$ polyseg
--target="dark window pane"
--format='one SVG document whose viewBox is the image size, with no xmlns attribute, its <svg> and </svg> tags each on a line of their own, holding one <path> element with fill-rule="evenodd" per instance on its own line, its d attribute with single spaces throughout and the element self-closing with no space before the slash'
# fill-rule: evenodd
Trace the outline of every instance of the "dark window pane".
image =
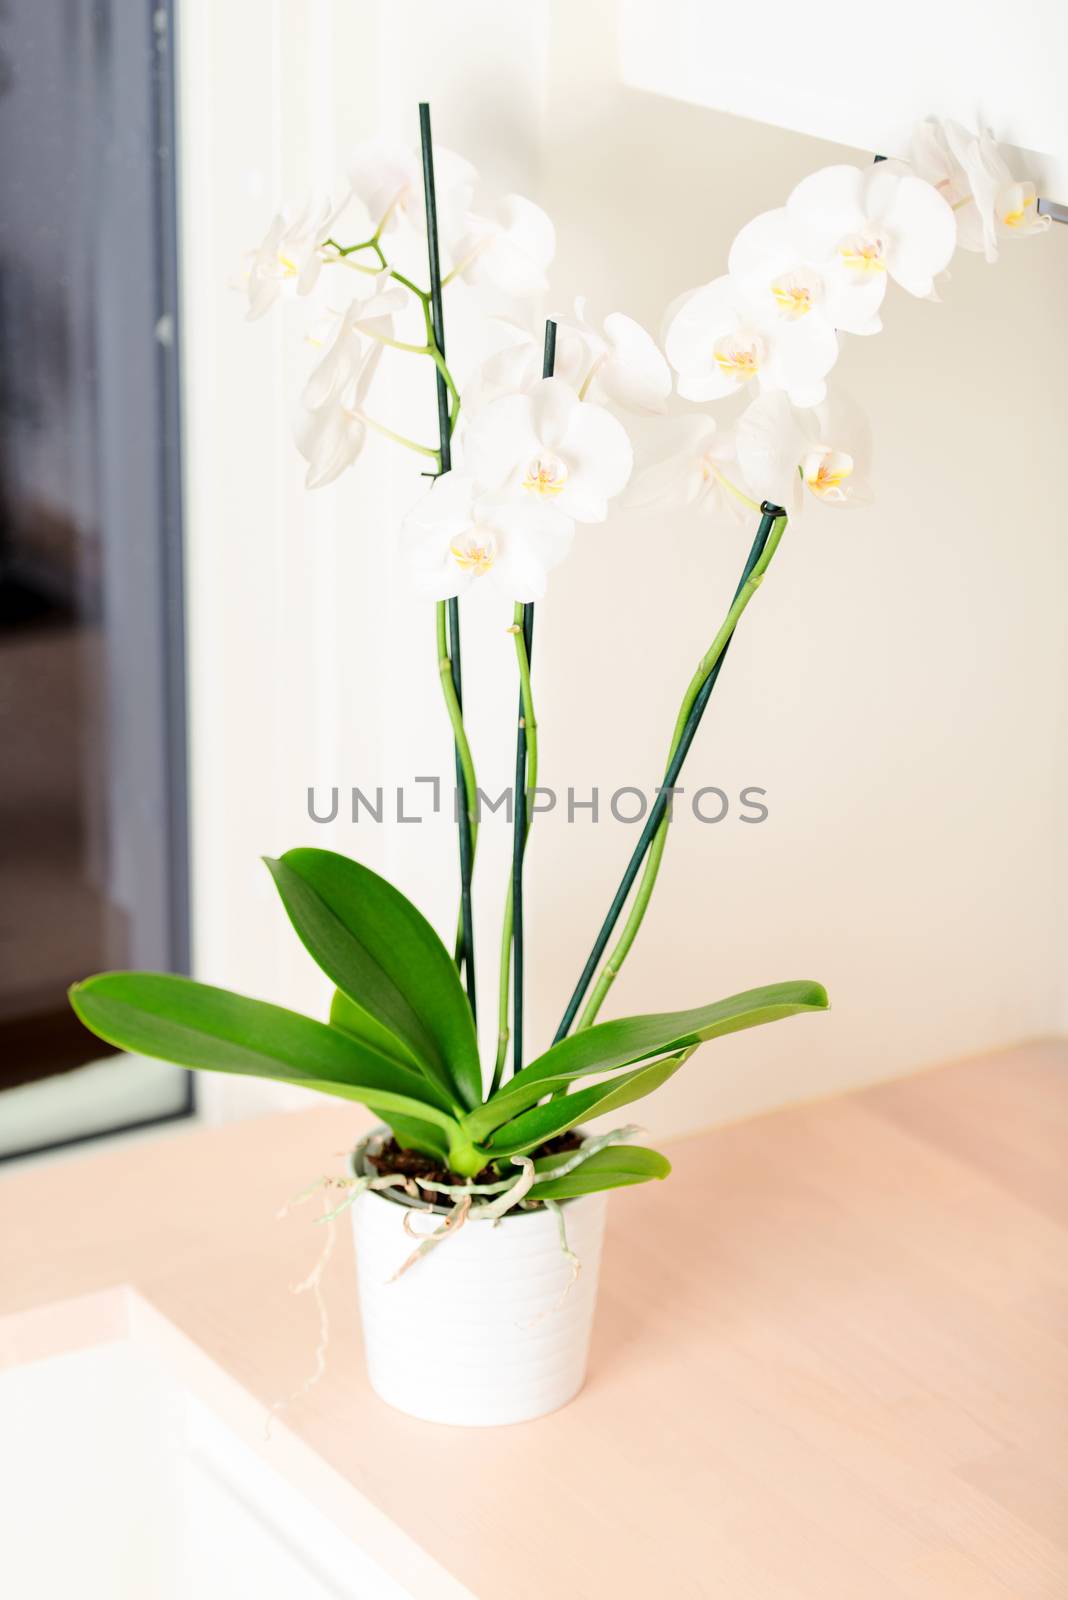
<svg viewBox="0 0 1068 1600">
<path fill-rule="evenodd" d="M 178 1111 L 189 1104 L 187 1075 L 114 1057 L 78 1025 L 66 1004 L 65 987 L 77 978 L 113 965 L 184 968 L 187 960 L 173 165 L 169 17 L 166 8 L 93 0 L 0 0 L 0 735 L 0 1154 Z"/>
</svg>

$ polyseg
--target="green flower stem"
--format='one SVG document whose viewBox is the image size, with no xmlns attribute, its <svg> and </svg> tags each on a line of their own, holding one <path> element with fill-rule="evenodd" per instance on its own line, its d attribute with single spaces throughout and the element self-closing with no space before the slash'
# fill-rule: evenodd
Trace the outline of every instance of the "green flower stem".
<svg viewBox="0 0 1068 1600">
<path fill-rule="evenodd" d="M 757 513 L 761 510 L 760 505 L 745 494 L 717 467 L 713 466 L 712 470 L 717 480 L 726 491 L 752 512 Z"/>
<path fill-rule="evenodd" d="M 361 411 L 359 414 L 364 423 L 375 432 L 412 451 L 433 459 L 437 460 L 439 456 L 438 449 L 422 445 L 401 434 L 394 431 Z"/>
<path fill-rule="evenodd" d="M 537 766 L 537 735 L 530 676 L 530 659 L 533 638 L 534 604 L 520 604 L 516 606 L 513 628 L 521 688 L 521 711 L 518 719 L 514 808 L 512 883 L 513 929 L 513 1072 L 519 1072 L 523 1065 L 524 1031 L 523 1025 L 524 977 L 523 865 L 529 831 L 528 798 L 536 784 Z"/>
<path fill-rule="evenodd" d="M 454 409 L 459 409 L 455 388 L 445 362 L 445 338 L 430 109 L 427 102 L 420 102 L 419 112 L 428 258 L 429 292 L 422 302 L 428 347 L 432 347 L 436 370 L 436 392 L 439 428 L 439 476 L 451 470 L 451 447 Z M 457 951 L 457 964 L 463 974 L 473 1020 L 477 1026 L 476 974 L 472 898 L 472 878 L 476 824 L 472 812 L 476 804 L 473 764 L 467 751 L 466 766 L 458 738 L 455 753 L 457 786 L 465 789 L 469 805 L 458 817 L 460 879 L 461 935 Z M 446 602 L 444 612 L 439 608 L 439 659 L 448 661 L 456 716 L 462 733 L 462 676 L 459 603 L 455 597 Z M 440 648 L 443 626 L 447 628 L 447 650 Z"/>
<path fill-rule="evenodd" d="M 511 966 L 510 962 L 513 922 L 513 889 L 511 877 L 509 877 L 505 903 L 501 937 L 498 997 L 498 1022 L 497 1051 L 489 1095 L 495 1094 L 501 1085 L 510 1037 L 509 1020 L 509 1006 Z"/>
<path fill-rule="evenodd" d="M 426 333 L 426 342 L 422 345 L 394 339 L 364 330 L 381 344 L 400 351 L 429 357 L 433 362 L 449 396 L 447 416 L 448 435 L 450 440 L 457 427 L 461 408 L 461 397 L 442 350 L 436 341 L 431 291 L 422 289 L 410 279 L 390 265 L 378 241 L 386 218 L 371 239 L 349 246 L 342 246 L 331 238 L 323 244 L 336 250 L 340 258 L 346 258 L 359 250 L 374 249 L 380 262 L 377 268 L 350 261 L 350 267 L 373 276 L 387 269 L 391 278 L 410 291 L 420 301 Z M 428 451 L 425 447 L 410 446 L 439 459 L 439 470 L 448 470 L 441 466 L 441 451 Z M 409 441 L 379 426 L 376 430 L 406 445 Z M 442 281 L 442 288 L 448 282 L 447 278 Z"/>
<path fill-rule="evenodd" d="M 463 260 L 454 265 L 441 281 L 443 289 L 460 276 L 477 257 L 484 247 L 485 240 L 476 246 Z"/>
<path fill-rule="evenodd" d="M 523 905 L 523 864 L 533 817 L 528 807 L 537 784 L 538 746 L 530 667 L 533 641 L 534 603 L 516 602 L 511 631 L 514 638 L 520 682 L 514 796 L 512 870 L 507 891 L 502 928 L 498 998 L 498 1041 L 491 1092 L 496 1092 L 502 1080 L 509 1038 L 508 1013 L 510 955 L 514 949 L 513 1008 L 513 1071 L 518 1074 L 523 1065 L 524 947 Z M 546 320 L 544 331 L 542 377 L 546 380 L 554 375 L 558 324 L 551 318 Z"/>
<path fill-rule="evenodd" d="M 406 288 L 418 298 L 424 307 L 429 303 L 430 293 L 421 289 L 407 277 L 394 268 L 390 267 L 390 275 L 392 279 Z"/>
<path fill-rule="evenodd" d="M 441 601 L 436 604 L 436 630 L 439 672 L 444 699 L 452 730 L 459 763 L 462 773 L 465 802 L 464 810 L 469 822 L 472 866 L 477 842 L 478 827 L 476 777 L 473 759 L 463 720 L 462 709 L 455 692 L 452 671 L 452 664 L 447 641 L 447 602 Z"/>
<path fill-rule="evenodd" d="M 337 252 L 338 257 L 345 259 L 353 254 L 366 249 L 375 249 L 377 254 L 381 257 L 382 253 L 377 244 L 377 240 L 373 238 L 347 246 L 343 246 L 337 241 L 331 237 L 324 240 L 320 248 L 325 249 L 330 248 Z"/>
<path fill-rule="evenodd" d="M 578 399 L 581 401 L 585 399 L 592 383 L 607 358 L 604 354 L 596 357 L 586 374 L 578 393 Z"/>
<path fill-rule="evenodd" d="M 664 782 L 555 1036 L 557 1041 L 568 1033 L 647 852 L 650 860 L 617 948 L 613 950 L 581 1019 L 580 1027 L 591 1025 L 633 942 L 646 911 L 666 841 L 670 792 L 678 777 L 718 675 L 736 625 L 760 583 L 785 530 L 787 519 L 781 508 L 765 503 L 760 524 L 730 611 L 690 682 L 677 719 Z"/>
<path fill-rule="evenodd" d="M 523 712 L 523 723 L 526 751 L 526 782 L 524 792 L 528 796 L 536 786 L 538 765 L 537 725 L 535 716 L 530 669 L 528 635 L 530 626 L 532 606 L 517 604 L 511 633 L 514 639 L 519 674 Z M 529 833 L 530 820 L 527 816 L 526 825 Z"/>
<path fill-rule="evenodd" d="M 424 351 L 433 361 L 444 382 L 447 390 L 454 404 L 458 409 L 460 402 L 460 397 L 454 381 L 443 354 L 437 347 L 432 339 Z"/>
<path fill-rule="evenodd" d="M 774 522 L 763 551 L 748 578 L 742 583 L 725 620 L 689 684 L 677 717 L 669 753 L 669 772 L 703 687 L 720 662 L 741 617 L 760 584 L 785 530 L 787 520 L 784 514 Z M 601 973 L 575 1030 L 580 1031 L 592 1025 L 638 934 L 654 889 L 667 840 L 670 815 L 665 814 L 654 837 L 634 900 L 622 932 Z M 673 783 L 676 773 L 667 780 Z"/>
<path fill-rule="evenodd" d="M 383 345 L 403 352 L 421 355 L 428 355 L 432 354 L 430 346 L 412 343 L 398 340 L 377 332 L 373 332 L 368 327 L 361 330 L 369 337 Z"/>
<path fill-rule="evenodd" d="M 511 631 L 514 639 L 520 680 L 521 713 L 520 720 L 520 738 L 521 758 L 517 763 L 517 777 L 514 801 L 517 825 L 521 828 L 522 845 L 518 852 L 520 870 L 532 820 L 526 803 L 537 785 L 538 761 L 537 726 L 534 708 L 528 648 L 528 635 L 532 627 L 532 608 L 516 603 Z M 498 1042 L 490 1095 L 500 1087 L 511 1033 L 508 1024 L 513 932 L 520 933 L 514 922 L 516 875 L 516 857 L 513 853 L 513 873 L 507 887 L 502 929 L 498 997 Z M 522 947 L 521 940 L 516 947 L 516 984 L 520 986 L 522 978 Z M 520 1051 L 522 1043 L 517 1023 L 516 1046 Z M 519 1000 L 519 1024 L 522 1017 L 522 1004 Z M 522 1065 L 521 1060 L 515 1063 L 515 1071 Z"/>
</svg>

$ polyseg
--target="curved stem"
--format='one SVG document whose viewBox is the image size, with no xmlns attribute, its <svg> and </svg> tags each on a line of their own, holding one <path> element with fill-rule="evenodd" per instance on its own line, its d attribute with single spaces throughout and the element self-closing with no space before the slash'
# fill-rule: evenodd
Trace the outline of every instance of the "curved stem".
<svg viewBox="0 0 1068 1600">
<path fill-rule="evenodd" d="M 432 339 L 422 352 L 430 356 L 436 367 L 454 404 L 458 409 L 460 401 L 459 393 L 443 354 Z M 418 350 L 420 347 L 410 347 Z"/>
<path fill-rule="evenodd" d="M 763 507 L 748 496 L 733 483 L 717 466 L 713 465 L 712 470 L 717 480 L 725 490 L 754 513 L 759 513 Z"/>
<path fill-rule="evenodd" d="M 595 358 L 584 379 L 578 393 L 578 399 L 581 401 L 585 399 L 595 377 L 607 358 L 603 353 Z"/>
<path fill-rule="evenodd" d="M 457 949 L 457 964 L 463 972 L 473 1020 L 477 1028 L 476 980 L 471 881 L 477 827 L 474 771 L 465 734 L 462 740 L 462 680 L 459 607 L 456 597 L 438 605 L 439 661 L 448 662 L 452 701 L 455 709 L 454 732 L 456 739 L 455 757 L 458 785 L 463 784 L 469 805 L 458 816 L 461 891 L 460 914 L 461 937 Z M 443 474 L 451 469 L 452 424 L 450 402 L 451 375 L 446 382 L 445 343 L 432 138 L 429 105 L 421 101 L 419 111 L 430 291 L 422 299 L 428 346 L 435 350 L 437 408 L 439 425 L 438 473 Z M 448 649 L 442 649 L 447 624 Z"/>
<path fill-rule="evenodd" d="M 359 415 L 361 419 L 369 428 L 394 442 L 422 455 L 435 459 L 439 459 L 439 451 L 434 448 L 422 445 L 411 439 L 394 431 L 361 411 Z"/>
<path fill-rule="evenodd" d="M 475 768 L 464 724 L 461 704 L 456 694 L 453 680 L 452 665 L 447 639 L 447 602 L 441 601 L 436 604 L 436 629 L 439 675 L 462 774 L 465 803 L 464 809 L 469 823 L 472 865 L 477 842 L 478 824 Z"/>
<path fill-rule="evenodd" d="M 523 858 L 532 822 L 526 803 L 537 785 L 538 759 L 537 730 L 530 673 L 530 654 L 533 626 L 533 606 L 516 603 L 511 632 L 514 638 L 520 681 L 520 708 L 514 805 L 515 832 L 513 846 L 513 866 L 506 894 L 502 931 L 498 996 L 498 1043 L 490 1093 L 495 1093 L 502 1080 L 510 1033 L 508 1022 L 512 948 L 514 939 L 516 1015 L 514 1034 L 516 1055 L 514 1071 L 521 1069 L 523 949 L 521 877 Z"/>
<path fill-rule="evenodd" d="M 520 713 L 517 734 L 516 770 L 512 876 L 513 935 L 513 1073 L 518 1073 L 523 1067 L 524 1033 L 524 926 L 523 871 L 525 850 L 529 833 L 528 796 L 536 785 L 537 767 L 537 734 L 530 675 L 530 655 L 532 647 L 534 614 L 533 604 L 517 604 L 513 629 L 521 687 Z"/>
<path fill-rule="evenodd" d="M 430 302 L 430 292 L 422 290 L 406 276 L 391 267 L 390 272 L 391 278 L 413 293 L 425 307 Z M 383 257 L 383 267 L 387 264 Z"/>
<path fill-rule="evenodd" d="M 378 248 L 376 239 L 372 238 L 347 246 L 343 246 L 330 236 L 322 242 L 320 249 L 330 248 L 336 251 L 339 258 L 344 259 L 357 252 L 367 249 L 374 249 L 381 257 L 381 252 Z"/>
<path fill-rule="evenodd" d="M 479 242 L 471 252 L 459 262 L 455 264 L 442 280 L 443 289 L 460 276 L 476 258 L 486 246 L 488 239 L 484 239 Z"/>
<path fill-rule="evenodd" d="M 526 757 L 526 780 L 524 790 L 524 798 L 536 787 L 538 764 L 537 726 L 534 708 L 530 670 L 530 644 L 533 626 L 533 603 L 525 605 L 517 604 L 512 628 L 520 680 L 522 707 L 522 719 Z M 530 820 L 528 815 L 524 820 L 529 833 Z"/>
<path fill-rule="evenodd" d="M 509 1009 L 511 966 L 511 952 L 513 925 L 513 883 L 509 876 L 502 925 L 498 994 L 498 1025 L 496 1057 L 488 1096 L 495 1094 L 501 1085 L 510 1037 L 509 1020 Z"/>
<path fill-rule="evenodd" d="M 496 1093 L 502 1080 L 509 1038 L 508 1015 L 510 955 L 515 950 L 513 1071 L 518 1074 L 523 1064 L 523 931 L 522 870 L 532 819 L 527 805 L 537 786 L 538 744 L 530 669 L 533 637 L 534 603 L 516 602 L 511 631 L 514 637 L 520 682 L 515 781 L 512 872 L 507 889 L 502 927 L 498 997 L 498 1032 L 496 1056 L 489 1094 Z M 542 369 L 543 379 L 554 374 L 557 332 L 556 322 L 550 318 L 545 322 Z"/>
<path fill-rule="evenodd" d="M 405 187 L 401 188 L 390 202 L 379 221 L 371 242 L 377 247 L 384 230 L 397 206 L 405 193 Z"/>
<path fill-rule="evenodd" d="M 418 297 L 423 313 L 427 341 L 422 345 L 395 339 L 363 328 L 365 335 L 383 345 L 407 353 L 427 356 L 435 363 L 440 383 L 444 385 L 449 401 L 446 411 L 448 436 L 451 440 L 458 422 L 461 406 L 460 394 L 436 337 L 432 292 L 420 288 L 410 279 L 389 264 L 378 242 L 385 218 L 378 231 L 371 239 L 344 248 L 332 239 L 325 240 L 323 245 L 332 247 L 351 269 L 374 275 L 387 269 L 390 277 Z M 378 256 L 380 265 L 376 268 L 346 260 L 352 253 L 372 248 Z M 401 443 L 408 443 L 402 436 L 389 434 L 387 429 L 377 429 Z M 439 451 L 426 451 L 422 453 L 440 455 Z"/>
<path fill-rule="evenodd" d="M 576 1032 L 582 1031 L 592 1025 L 638 933 L 654 889 L 667 840 L 669 820 L 665 815 L 653 840 L 630 912 L 618 941 L 601 971 L 592 993 L 576 1025 Z"/>
<path fill-rule="evenodd" d="M 378 277 L 382 269 L 381 266 L 372 266 L 362 263 L 345 259 L 344 264 L 348 270 L 354 270 L 363 274 Z"/>
<path fill-rule="evenodd" d="M 730 610 L 690 682 L 677 717 L 664 780 L 579 981 L 555 1035 L 556 1041 L 564 1037 L 571 1027 L 647 853 L 652 857 L 623 933 L 582 1016 L 581 1026 L 588 1027 L 593 1021 L 635 937 L 646 910 L 666 840 L 669 799 L 718 676 L 736 625 L 760 583 L 784 532 L 788 518 L 781 508 L 764 502 L 763 515 Z M 663 829 L 664 835 L 653 858 L 652 851 Z"/>
<path fill-rule="evenodd" d="M 428 355 L 432 353 L 428 346 L 398 340 L 373 330 L 365 325 L 361 330 L 365 336 L 384 346 L 405 352 L 420 355 Z"/>
</svg>

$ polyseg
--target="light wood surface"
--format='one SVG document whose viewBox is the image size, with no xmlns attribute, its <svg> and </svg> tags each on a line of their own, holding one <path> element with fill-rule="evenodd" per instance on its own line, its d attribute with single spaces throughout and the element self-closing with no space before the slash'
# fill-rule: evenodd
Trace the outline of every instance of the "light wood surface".
<svg viewBox="0 0 1068 1600">
<path fill-rule="evenodd" d="M 1068 1044 L 1039 1042 L 800 1109 L 792 1109 L 677 1143 L 669 1181 L 613 1196 L 590 1381 L 574 1405 L 540 1422 L 494 1431 L 446 1430 L 395 1415 L 370 1394 L 361 1369 L 349 1233 L 341 1232 L 325 1278 L 332 1328 L 326 1378 L 285 1415 L 296 1434 L 481 1600 L 541 1600 L 549 1592 L 598 1600 L 654 1596 L 765 1600 L 1065 1600 L 1068 1571 Z M 312 1367 L 318 1320 L 310 1297 L 293 1298 L 289 1287 L 307 1274 L 323 1238 L 307 1207 L 276 1221 L 278 1207 L 323 1170 L 341 1171 L 340 1155 L 361 1123 L 348 1107 L 327 1106 L 27 1171 L 0 1180 L 0 1311 L 16 1312 L 128 1282 L 266 1406 L 299 1385 Z"/>
</svg>

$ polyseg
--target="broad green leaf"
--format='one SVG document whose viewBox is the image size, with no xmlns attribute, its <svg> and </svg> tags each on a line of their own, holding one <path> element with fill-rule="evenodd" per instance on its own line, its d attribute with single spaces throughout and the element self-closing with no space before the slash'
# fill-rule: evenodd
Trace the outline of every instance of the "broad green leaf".
<svg viewBox="0 0 1068 1600">
<path fill-rule="evenodd" d="M 603 1023 L 563 1039 L 515 1075 L 484 1105 L 476 1108 L 463 1119 L 466 1132 L 478 1142 L 560 1085 L 591 1074 L 607 1072 L 721 1036 L 807 1011 L 826 1009 L 828 1002 L 826 992 L 819 984 L 802 980 L 763 986 L 693 1010 L 628 1017 Z"/>
<path fill-rule="evenodd" d="M 449 1153 L 449 1142 L 440 1129 L 429 1123 L 391 1113 L 386 1119 L 401 1149 L 414 1150 L 447 1164 Z"/>
<path fill-rule="evenodd" d="M 137 972 L 118 972 L 98 975 L 70 988 L 71 1005 L 84 1024 L 100 1037 L 119 1048 L 167 1060 L 184 1067 L 263 1077 L 306 1087 L 363 1103 L 383 1116 L 390 1111 L 428 1121 L 450 1131 L 457 1127 L 444 1094 L 425 1077 L 392 1061 L 335 1028 L 286 1009 L 174 975 Z"/>
<path fill-rule="evenodd" d="M 331 1025 L 364 1042 L 380 1053 L 418 1071 L 424 1071 L 419 1060 L 403 1041 L 364 1010 L 349 999 L 341 989 L 335 989 L 331 1002 L 329 1020 Z"/>
<path fill-rule="evenodd" d="M 486 1147 L 491 1158 L 527 1153 L 548 1139 L 567 1130 L 594 1114 L 599 1115 L 619 1108 L 652 1092 L 677 1071 L 693 1051 L 689 1049 L 582 1090 L 555 1099 L 544 1105 L 527 1110 L 498 1131 Z"/>
<path fill-rule="evenodd" d="M 347 857 L 317 849 L 298 849 L 267 861 L 293 926 L 312 957 L 358 1009 L 401 1042 L 405 1049 L 448 1095 L 458 1109 L 475 1107 L 481 1101 L 482 1085 L 476 1034 L 468 1002 L 454 963 L 432 927 L 404 895 L 378 875 Z"/>
<path fill-rule="evenodd" d="M 563 1200 L 611 1188 L 666 1178 L 671 1170 L 671 1163 L 660 1153 L 644 1147 L 620 1145 L 599 1150 L 571 1172 L 561 1177 L 537 1183 L 531 1193 L 531 1198 Z"/>
<path fill-rule="evenodd" d="M 419 1071 L 419 1064 L 399 1039 L 391 1034 L 360 1008 L 354 1005 L 341 990 L 335 990 L 330 1008 L 330 1025 L 375 1047 L 377 1039 L 382 1043 L 378 1046 L 384 1054 L 405 1057 Z M 403 1117 L 392 1111 L 386 1119 L 401 1148 L 416 1150 L 434 1159 L 448 1162 L 449 1142 L 442 1130 L 427 1122 Z"/>
</svg>

